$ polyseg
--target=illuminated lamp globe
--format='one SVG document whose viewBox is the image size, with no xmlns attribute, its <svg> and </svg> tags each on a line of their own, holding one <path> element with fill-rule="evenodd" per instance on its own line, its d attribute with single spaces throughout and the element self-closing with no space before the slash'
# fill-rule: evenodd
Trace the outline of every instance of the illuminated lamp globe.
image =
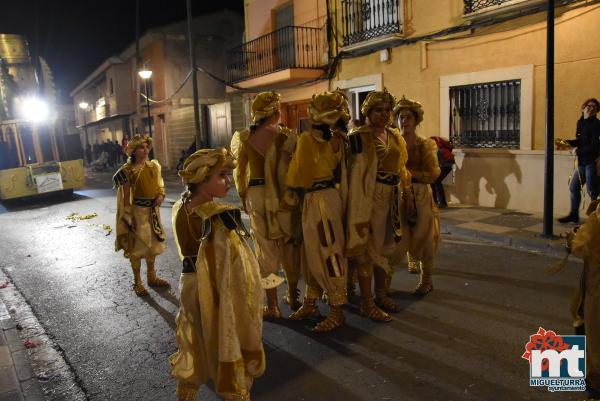
<svg viewBox="0 0 600 401">
<path fill-rule="evenodd" d="M 37 123 L 37 122 L 41 122 L 47 119 L 49 115 L 49 110 L 47 104 L 43 101 L 37 98 L 31 97 L 23 100 L 21 107 L 22 114 L 26 120 Z"/>
<path fill-rule="evenodd" d="M 139 77 L 145 80 L 150 78 L 152 75 L 152 71 L 150 70 L 140 70 L 138 73 Z"/>
</svg>

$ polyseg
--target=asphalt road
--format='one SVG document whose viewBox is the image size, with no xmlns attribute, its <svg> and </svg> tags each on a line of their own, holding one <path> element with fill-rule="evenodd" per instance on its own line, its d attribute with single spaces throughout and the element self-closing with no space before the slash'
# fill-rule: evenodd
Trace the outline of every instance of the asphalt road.
<svg viewBox="0 0 600 401">
<path fill-rule="evenodd" d="M 521 358 L 525 344 L 540 326 L 570 335 L 569 302 L 582 265 L 573 261 L 555 277 L 544 277 L 543 270 L 556 259 L 537 254 L 522 252 L 454 238 L 444 238 L 435 276 L 435 290 L 422 300 L 409 295 L 418 278 L 402 269 L 394 276 L 392 288 L 397 290 L 395 297 L 403 309 L 390 324 L 376 324 L 359 316 L 356 306 L 346 307 L 347 326 L 331 334 L 312 334 L 307 323 L 286 321 L 264 323 L 264 339 L 267 356 L 267 371 L 253 386 L 253 401 L 472 400 L 578 400 L 583 394 L 572 393 L 552 394 L 543 389 L 529 388 L 529 364 Z M 90 400 L 174 400 L 175 381 L 169 376 L 168 356 L 177 349 L 174 334 L 179 269 L 170 223 L 170 204 L 163 205 L 161 212 L 168 239 L 168 251 L 157 259 L 158 270 L 172 285 L 171 290 L 151 291 L 149 297 L 141 298 L 134 295 L 128 259 L 114 252 L 114 234 L 108 235 L 98 224 L 114 225 L 115 203 L 113 190 L 98 188 L 78 192 L 74 200 L 48 200 L 0 209 L 0 268 L 13 282 L 24 302 L 15 311 L 16 320 L 23 319 L 28 306 L 57 351 L 55 358 L 66 359 L 76 387 Z M 65 219 L 71 212 L 99 214 L 95 219 L 73 222 Z M 198 399 L 210 401 L 220 399 L 204 386 Z M 49 400 L 70 399 L 62 391 L 62 395 L 49 393 Z M 52 357 L 45 372 L 52 378 Z M 282 304 L 284 315 L 290 310 Z"/>
</svg>

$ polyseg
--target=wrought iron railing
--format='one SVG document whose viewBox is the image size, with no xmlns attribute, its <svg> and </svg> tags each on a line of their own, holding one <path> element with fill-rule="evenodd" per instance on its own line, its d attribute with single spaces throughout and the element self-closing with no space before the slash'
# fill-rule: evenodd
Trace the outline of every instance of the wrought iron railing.
<svg viewBox="0 0 600 401">
<path fill-rule="evenodd" d="M 386 35 L 401 32 L 403 15 L 401 7 L 401 0 L 341 0 L 342 10 L 343 34 L 343 45 L 346 46 L 358 43 Z"/>
<path fill-rule="evenodd" d="M 461 86 L 450 88 L 450 138 L 455 147 L 472 148 L 519 148 L 520 142 L 520 80 L 507 81 Z"/>
<path fill-rule="evenodd" d="M 323 29 L 319 28 L 291 26 L 286 26 L 228 51 L 228 61 L 227 66 L 228 82 L 232 83 L 291 68 L 302 68 L 317 69 L 322 67 L 325 63 L 324 55 L 327 50 Z"/>
<path fill-rule="evenodd" d="M 500 5 L 507 2 L 512 0 L 464 0 L 465 9 L 464 13 L 467 14 L 495 5 Z"/>
</svg>

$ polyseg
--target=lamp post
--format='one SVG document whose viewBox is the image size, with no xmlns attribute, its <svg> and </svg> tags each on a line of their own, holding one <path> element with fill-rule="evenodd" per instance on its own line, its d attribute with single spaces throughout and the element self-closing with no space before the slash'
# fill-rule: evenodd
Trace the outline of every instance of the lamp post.
<svg viewBox="0 0 600 401">
<path fill-rule="evenodd" d="M 152 71 L 150 70 L 143 69 L 138 72 L 138 76 L 145 81 L 145 91 L 146 99 L 147 113 L 147 117 L 149 136 L 152 137 L 151 112 L 150 114 L 149 86 L 148 81 L 152 75 Z"/>
<path fill-rule="evenodd" d="M 84 155 L 84 159 L 88 161 L 88 164 L 90 161 L 87 157 L 87 150 L 89 146 L 89 142 L 87 130 L 87 126 L 86 115 L 88 108 L 89 104 L 87 102 L 83 101 L 78 105 L 81 110 L 83 110 L 83 124 L 84 132 L 85 144 Z"/>
</svg>

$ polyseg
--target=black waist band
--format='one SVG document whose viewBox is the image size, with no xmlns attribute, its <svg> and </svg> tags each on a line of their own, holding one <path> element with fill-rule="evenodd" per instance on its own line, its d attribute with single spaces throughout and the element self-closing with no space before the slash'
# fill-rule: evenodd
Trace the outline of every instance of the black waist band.
<svg viewBox="0 0 600 401">
<path fill-rule="evenodd" d="M 331 180 L 319 181 L 314 183 L 310 188 L 306 189 L 306 192 L 312 192 L 329 188 L 334 188 L 335 186 L 335 182 L 332 178 Z"/>
<path fill-rule="evenodd" d="M 192 273 L 196 271 L 195 268 L 197 257 L 193 256 L 195 257 L 184 257 L 182 264 L 183 264 L 183 268 L 182 273 Z"/>
<path fill-rule="evenodd" d="M 154 207 L 154 199 L 146 198 L 133 198 L 133 204 L 137 206 L 146 207 Z"/>
<path fill-rule="evenodd" d="M 400 179 L 399 175 L 393 173 L 377 171 L 376 176 L 376 181 L 383 184 L 390 185 L 398 185 L 400 181 Z"/>
<path fill-rule="evenodd" d="M 250 179 L 249 182 L 248 186 L 250 187 L 255 186 L 260 186 L 265 184 L 265 179 L 263 178 L 253 178 L 255 179 Z"/>
</svg>

